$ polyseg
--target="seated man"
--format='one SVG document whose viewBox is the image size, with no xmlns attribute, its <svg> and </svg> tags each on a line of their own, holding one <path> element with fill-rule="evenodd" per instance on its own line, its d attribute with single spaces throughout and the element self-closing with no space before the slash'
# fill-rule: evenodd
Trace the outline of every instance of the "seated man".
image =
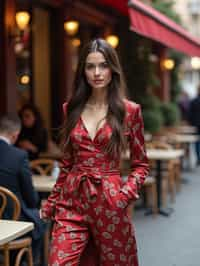
<svg viewBox="0 0 200 266">
<path fill-rule="evenodd" d="M 20 149 L 13 146 L 17 138 L 20 131 L 21 126 L 19 118 L 13 117 L 14 116 L 6 116 L 0 117 L 0 181 L 0 185 L 7 188 L 13 192 L 18 198 L 21 204 L 21 209 L 20 220 L 34 222 L 34 230 L 30 232 L 32 239 L 32 245 L 34 265 L 40 266 L 39 261 L 41 255 L 42 257 L 41 251 L 43 236 L 45 228 L 45 225 L 39 217 L 38 206 L 38 196 L 32 185 L 31 170 L 30 172 L 28 157 L 26 152 Z M 6 218 L 10 218 L 9 209 L 7 207 L 6 214 Z"/>
</svg>

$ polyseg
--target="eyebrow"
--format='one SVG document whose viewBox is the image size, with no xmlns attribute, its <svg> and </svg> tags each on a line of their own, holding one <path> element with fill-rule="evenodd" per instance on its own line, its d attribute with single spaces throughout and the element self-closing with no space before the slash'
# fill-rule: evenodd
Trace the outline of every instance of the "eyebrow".
<svg viewBox="0 0 200 266">
<path fill-rule="evenodd" d="M 95 64 L 95 63 L 88 61 L 86 61 L 86 64 Z M 105 61 L 102 61 L 97 64 L 107 63 L 106 59 Z"/>
</svg>

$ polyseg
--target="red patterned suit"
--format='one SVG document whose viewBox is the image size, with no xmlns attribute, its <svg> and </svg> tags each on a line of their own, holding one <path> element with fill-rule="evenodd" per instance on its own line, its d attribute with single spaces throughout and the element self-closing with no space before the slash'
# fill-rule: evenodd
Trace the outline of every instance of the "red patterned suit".
<svg viewBox="0 0 200 266">
<path fill-rule="evenodd" d="M 94 139 L 92 140 L 81 117 L 71 134 L 72 151 L 67 154 L 63 160 L 63 167 L 60 175 L 52 192 L 42 210 L 45 216 L 54 219 L 54 223 L 49 261 L 49 265 L 54 266 L 95 266 L 99 265 L 104 266 L 138 266 L 137 251 L 134 230 L 131 222 L 131 218 L 127 215 L 127 205 L 138 198 L 138 191 L 141 187 L 148 172 L 148 164 L 144 146 L 143 129 L 143 123 L 140 106 L 132 102 L 125 100 L 126 118 L 126 128 L 124 132 L 128 140 L 130 149 L 132 170 L 125 184 L 121 179 L 119 169 L 120 157 L 108 155 L 103 148 L 109 140 L 112 130 L 107 122 L 98 130 Z"/>
</svg>

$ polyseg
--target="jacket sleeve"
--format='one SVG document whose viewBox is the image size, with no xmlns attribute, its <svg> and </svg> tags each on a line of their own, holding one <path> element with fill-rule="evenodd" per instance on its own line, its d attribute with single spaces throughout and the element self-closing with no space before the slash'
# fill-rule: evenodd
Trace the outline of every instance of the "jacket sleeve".
<svg viewBox="0 0 200 266">
<path fill-rule="evenodd" d="M 52 191 L 46 202 L 42 204 L 42 211 L 43 217 L 48 218 L 54 218 L 55 208 L 56 203 L 60 196 L 60 193 L 62 189 L 63 185 L 67 175 L 71 169 L 73 164 L 73 158 L 72 151 L 70 148 L 69 150 L 65 152 L 63 159 L 61 161 L 61 167 L 60 165 L 61 170 L 55 185 L 54 186 Z M 66 104 L 63 105 L 64 113 L 66 113 Z"/>
<path fill-rule="evenodd" d="M 33 186 L 32 181 L 32 174 L 29 165 L 28 157 L 27 153 L 23 151 L 23 155 L 21 159 L 19 174 L 19 180 L 21 192 L 23 200 L 28 208 L 37 208 L 39 201 L 39 197 Z"/>
<path fill-rule="evenodd" d="M 142 115 L 140 105 L 136 105 L 130 117 L 130 121 L 128 121 L 129 128 L 130 134 L 129 146 L 130 152 L 131 167 L 131 171 L 128 177 L 127 181 L 121 189 L 121 192 L 123 192 L 129 201 L 138 199 L 139 197 L 138 193 L 141 187 L 145 180 L 145 179 L 149 172 L 148 160 L 146 154 L 144 140 L 144 128 Z"/>
</svg>

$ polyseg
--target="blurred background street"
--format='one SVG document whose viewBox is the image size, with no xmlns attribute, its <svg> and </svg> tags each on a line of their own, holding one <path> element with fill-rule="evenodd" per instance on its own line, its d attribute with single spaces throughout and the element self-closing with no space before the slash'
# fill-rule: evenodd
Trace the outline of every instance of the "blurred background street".
<svg viewBox="0 0 200 266">
<path fill-rule="evenodd" d="M 177 195 L 175 203 L 170 205 L 174 210 L 173 214 L 168 218 L 162 217 L 161 216 L 154 218 L 150 216 L 144 216 L 144 211 L 140 210 L 136 211 L 134 219 L 137 237 L 138 241 L 139 255 L 141 266 L 186 266 L 199 266 L 200 255 L 199 251 L 200 243 L 200 228 L 199 224 L 200 220 L 199 197 L 200 177 L 200 166 L 190 171 L 184 171 L 183 176 L 186 181 L 182 186 L 181 192 Z"/>
</svg>

